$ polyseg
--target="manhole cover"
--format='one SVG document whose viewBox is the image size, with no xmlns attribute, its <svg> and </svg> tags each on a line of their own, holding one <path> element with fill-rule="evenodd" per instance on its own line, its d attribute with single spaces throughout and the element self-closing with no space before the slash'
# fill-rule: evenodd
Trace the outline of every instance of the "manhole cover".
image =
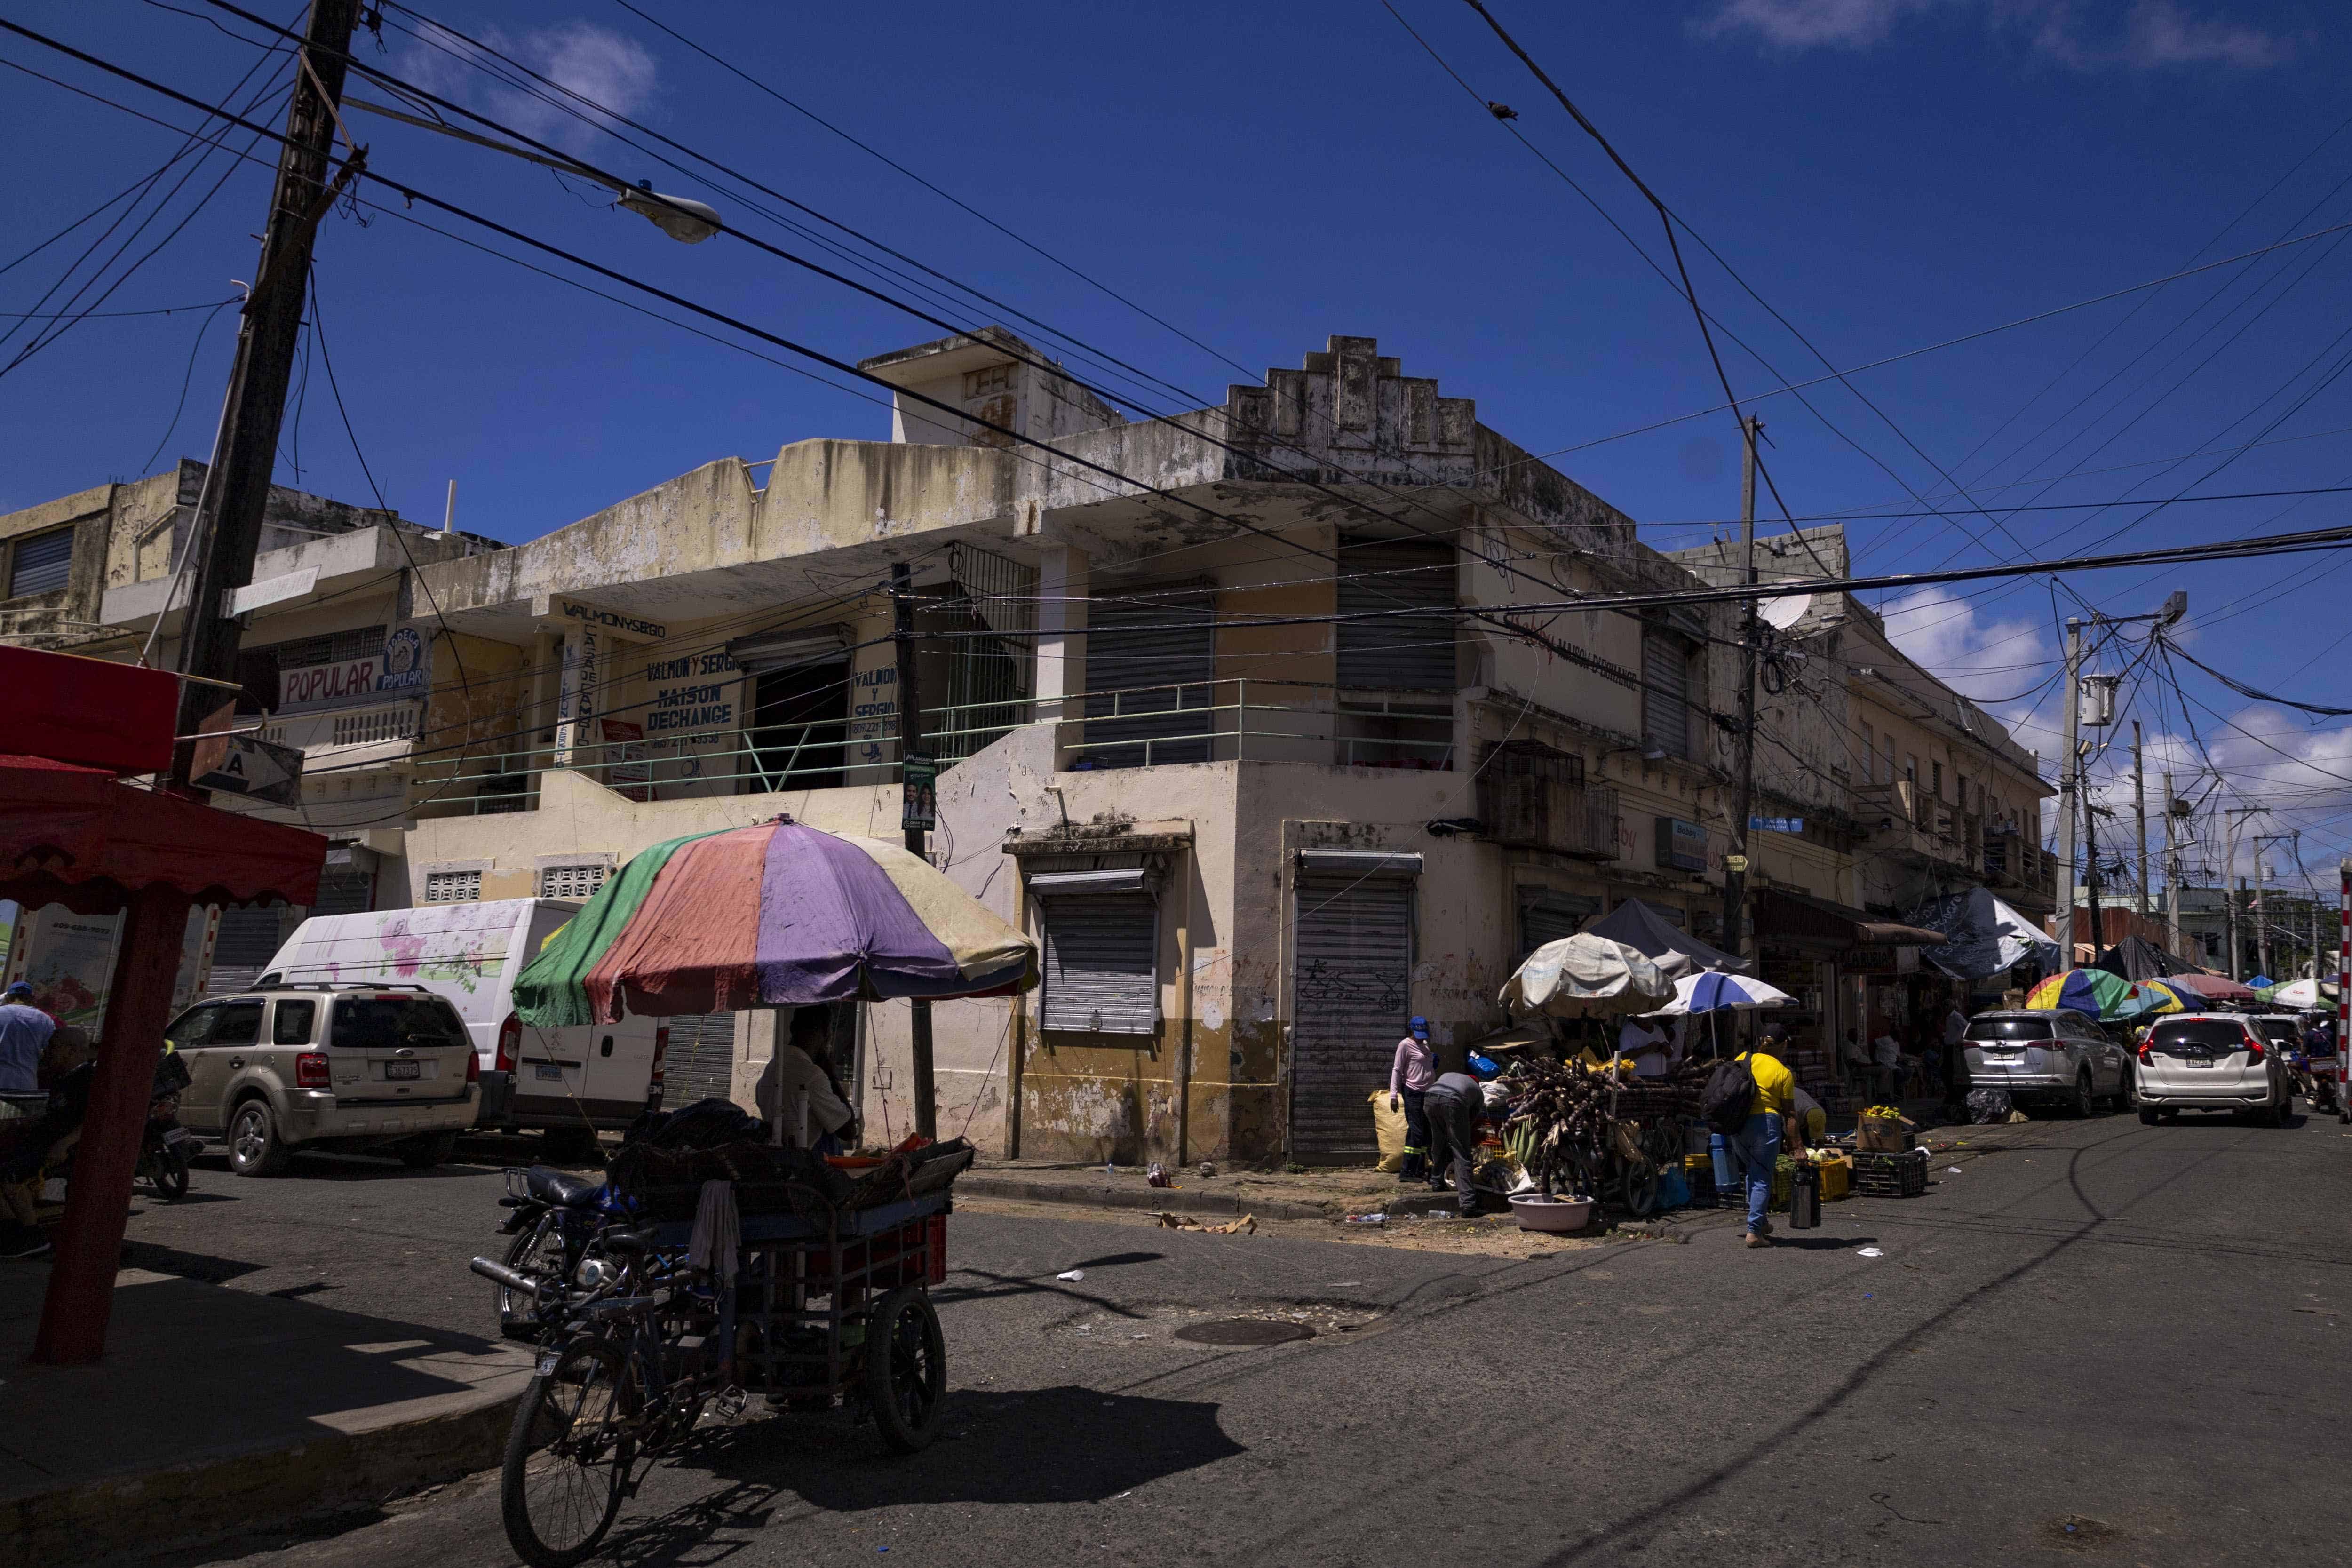
<svg viewBox="0 0 2352 1568">
<path fill-rule="evenodd" d="M 1172 1337 L 1187 1342 L 1223 1346 L 1261 1346 L 1313 1338 L 1316 1330 L 1299 1322 L 1244 1318 L 1215 1321 L 1192 1325 L 1177 1330 Z"/>
</svg>

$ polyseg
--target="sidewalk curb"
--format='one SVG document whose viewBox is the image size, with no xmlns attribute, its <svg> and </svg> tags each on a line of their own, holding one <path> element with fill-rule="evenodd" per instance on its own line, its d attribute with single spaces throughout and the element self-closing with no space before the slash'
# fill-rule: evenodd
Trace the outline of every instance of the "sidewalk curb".
<svg viewBox="0 0 2352 1568">
<path fill-rule="evenodd" d="M 0 1564 L 84 1562 L 134 1549 L 148 1553 L 339 1508 L 361 1505 L 497 1467 L 526 1380 L 518 1377 L 512 1388 L 448 1395 L 449 1409 L 352 1433 L 322 1428 L 319 1438 L 278 1448 L 226 1448 L 168 1468 L 102 1478 L 0 1502 Z M 169 1402 L 164 1400 L 154 1418 L 169 1421 Z"/>
<path fill-rule="evenodd" d="M 963 1195 L 1052 1204 L 1077 1207 L 1111 1208 L 1236 1217 L 1248 1213 L 1263 1219 L 1325 1221 L 1339 1217 L 1344 1205 L 1314 1204 L 1278 1199 L 1249 1200 L 1241 1194 L 1123 1185 L 1080 1186 L 1075 1184 L 1033 1181 L 969 1173 L 958 1179 L 953 1191 Z"/>
</svg>

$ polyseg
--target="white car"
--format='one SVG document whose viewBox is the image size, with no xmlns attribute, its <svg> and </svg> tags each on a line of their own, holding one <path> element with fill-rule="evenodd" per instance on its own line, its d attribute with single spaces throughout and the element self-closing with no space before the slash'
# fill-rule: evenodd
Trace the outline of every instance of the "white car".
<svg viewBox="0 0 2352 1568">
<path fill-rule="evenodd" d="M 2137 1051 L 2137 1090 L 2142 1122 L 2173 1121 L 2182 1110 L 2252 1111 L 2273 1127 L 2285 1124 L 2291 1107 L 2292 1084 L 2283 1052 L 2262 1034 L 2258 1020 L 2239 1014 L 2178 1014 L 2158 1019 L 2142 1037 Z"/>
</svg>

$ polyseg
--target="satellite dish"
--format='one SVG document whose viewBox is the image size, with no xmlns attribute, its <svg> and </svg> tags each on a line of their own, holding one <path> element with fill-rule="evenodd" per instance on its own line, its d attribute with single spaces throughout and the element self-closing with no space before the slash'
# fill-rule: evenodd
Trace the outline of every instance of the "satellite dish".
<svg viewBox="0 0 2352 1568">
<path fill-rule="evenodd" d="M 1792 627 L 1809 609 L 1812 595 L 1808 594 L 1784 596 L 1765 601 L 1759 611 L 1759 618 L 1779 630 L 1786 631 Z"/>
</svg>

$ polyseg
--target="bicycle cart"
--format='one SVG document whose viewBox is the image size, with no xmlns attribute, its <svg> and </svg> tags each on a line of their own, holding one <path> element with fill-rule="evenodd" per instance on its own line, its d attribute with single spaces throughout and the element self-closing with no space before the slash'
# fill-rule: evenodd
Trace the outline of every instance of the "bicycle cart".
<svg viewBox="0 0 2352 1568">
<path fill-rule="evenodd" d="M 928 1289 L 944 1279 L 950 1194 L 944 1180 L 933 1190 L 855 1208 L 796 1182 L 749 1188 L 756 1211 L 738 1214 L 732 1271 L 687 1262 L 696 1223 L 677 1216 L 679 1194 L 648 1193 L 654 1223 L 603 1237 L 586 1287 L 550 1302 L 541 1352 L 511 1426 L 501 1475 L 501 1509 L 510 1544 L 533 1568 L 570 1568 L 595 1552 L 646 1466 L 687 1446 L 708 1411 L 738 1417 L 759 1394 L 775 1410 L 870 1415 L 884 1444 L 901 1454 L 919 1451 L 936 1436 L 946 1387 L 945 1342 Z M 534 1282 L 485 1258 L 474 1269 L 492 1279 L 530 1289 Z"/>
</svg>

